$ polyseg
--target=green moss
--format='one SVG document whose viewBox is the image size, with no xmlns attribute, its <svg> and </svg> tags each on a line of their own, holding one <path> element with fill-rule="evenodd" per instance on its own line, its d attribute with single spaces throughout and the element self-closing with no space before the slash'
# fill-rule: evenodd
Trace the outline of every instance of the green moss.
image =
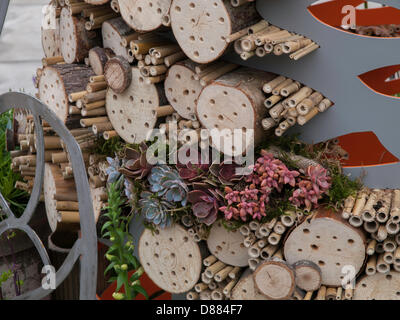
<svg viewBox="0 0 400 320">
<path fill-rule="evenodd" d="M 344 201 L 347 197 L 351 195 L 355 196 L 358 190 L 360 190 L 362 186 L 360 179 L 352 180 L 341 172 L 340 167 L 330 167 L 331 183 L 331 187 L 328 193 L 327 198 L 327 204 L 338 209 L 342 206 Z"/>
</svg>

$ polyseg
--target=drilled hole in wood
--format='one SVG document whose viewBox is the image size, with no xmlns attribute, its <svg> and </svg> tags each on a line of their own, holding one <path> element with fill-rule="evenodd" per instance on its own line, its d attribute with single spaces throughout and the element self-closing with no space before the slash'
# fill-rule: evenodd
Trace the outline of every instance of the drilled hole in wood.
<svg viewBox="0 0 400 320">
<path fill-rule="evenodd" d="M 216 248 L 218 251 L 222 251 L 222 247 L 218 245 Z"/>
<path fill-rule="evenodd" d="M 155 258 L 159 258 L 159 255 L 156 253 L 154 254 Z"/>
<path fill-rule="evenodd" d="M 192 254 L 189 254 L 188 257 L 191 258 L 193 257 Z"/>
<path fill-rule="evenodd" d="M 348 243 L 351 244 L 355 243 L 354 242 L 354 240 L 352 239 L 348 239 Z"/>
<path fill-rule="evenodd" d="M 188 94 L 189 96 L 189 89 L 188 91 L 187 89 L 183 91 L 183 95 L 187 96 Z"/>
<path fill-rule="evenodd" d="M 320 266 L 324 266 L 325 264 L 325 262 L 321 260 L 319 261 L 318 262 L 319 267 Z"/>
<path fill-rule="evenodd" d="M 214 105 L 215 104 L 215 100 L 214 99 L 210 99 L 210 104 Z"/>
<path fill-rule="evenodd" d="M 113 99 L 116 100 L 118 99 L 117 95 L 113 95 Z"/>
<path fill-rule="evenodd" d="M 362 283 L 362 287 L 364 287 L 364 288 L 368 286 L 364 283 Z"/>
<path fill-rule="evenodd" d="M 391 280 L 392 279 L 392 275 L 388 274 L 388 276 L 387 274 L 385 278 L 388 280 Z"/>
<path fill-rule="evenodd" d="M 223 119 L 224 121 L 224 119 L 223 115 L 219 115 L 218 118 L 218 119 L 222 121 Z"/>
<path fill-rule="evenodd" d="M 314 250 L 318 250 L 319 248 L 317 245 L 313 244 L 312 243 L 311 248 Z"/>
<path fill-rule="evenodd" d="M 310 233 L 310 230 L 308 229 L 303 229 L 303 233 L 308 234 Z"/>
</svg>

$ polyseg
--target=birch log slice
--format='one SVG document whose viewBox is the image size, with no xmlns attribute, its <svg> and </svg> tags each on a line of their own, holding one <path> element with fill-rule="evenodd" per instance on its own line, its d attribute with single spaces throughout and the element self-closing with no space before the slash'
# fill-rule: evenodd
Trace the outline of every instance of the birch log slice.
<svg viewBox="0 0 400 320">
<path fill-rule="evenodd" d="M 104 22 L 102 26 L 103 47 L 111 49 L 116 55 L 122 56 L 126 59 L 131 63 L 133 62 L 134 58 L 128 54 L 128 48 L 122 45 L 122 38 L 135 32 L 126 24 L 122 18 L 116 18 Z"/>
<path fill-rule="evenodd" d="M 207 240 L 207 244 L 210 252 L 220 260 L 224 263 L 232 266 L 236 266 L 243 267 L 248 265 L 248 250 L 243 244 L 243 237 L 238 230 L 229 231 L 220 223 L 222 222 L 218 222 L 213 224 L 209 236 Z"/>
<path fill-rule="evenodd" d="M 143 266 L 146 273 L 152 280 L 155 284 L 166 291 L 173 293 L 182 293 L 191 289 L 199 281 L 202 264 L 202 258 L 200 249 L 197 243 L 193 241 L 185 229 L 175 223 L 172 227 L 164 229 L 157 229 L 154 233 L 147 229 L 141 235 L 138 246 L 138 250 L 139 258 Z"/>
<path fill-rule="evenodd" d="M 69 117 L 69 108 L 68 95 L 72 93 L 84 91 L 90 79 L 90 77 L 94 75 L 92 69 L 84 65 L 70 64 L 61 64 L 59 65 L 54 65 L 44 68 L 39 83 L 39 98 L 44 103 L 65 123 L 66 123 Z"/>
<path fill-rule="evenodd" d="M 106 49 L 99 47 L 93 47 L 89 52 L 89 63 L 92 69 L 96 75 L 103 75 L 104 73 L 104 69 L 105 65 L 110 57 L 109 51 L 108 53 Z"/>
<path fill-rule="evenodd" d="M 132 68 L 132 80 L 130 86 L 121 94 L 116 93 L 109 87 L 106 97 L 106 109 L 110 121 L 120 137 L 129 143 L 139 143 L 145 140 L 152 131 L 157 121 L 157 107 L 165 105 L 167 101 L 165 97 L 164 89 L 161 84 L 146 84 L 138 68 Z"/>
<path fill-rule="evenodd" d="M 274 78 L 274 74 L 247 68 L 241 68 L 236 71 L 226 74 L 211 84 L 204 88 L 198 99 L 197 108 L 197 115 L 199 120 L 203 126 L 210 130 L 213 145 L 218 150 L 226 154 L 235 156 L 241 154 L 247 150 L 253 141 L 257 145 L 265 136 L 265 132 L 261 124 L 262 119 L 266 116 L 267 110 L 264 105 L 265 96 L 262 91 L 263 84 Z M 237 131 L 235 137 L 243 141 L 234 141 L 235 130 Z M 246 130 L 249 138 L 246 142 Z M 254 136 L 251 134 L 254 129 Z"/>
<path fill-rule="evenodd" d="M 252 274 L 248 268 L 243 274 L 241 278 L 232 290 L 231 295 L 231 300 L 267 300 L 267 298 L 259 292 L 254 283 L 253 275 Z"/>
<path fill-rule="evenodd" d="M 169 70 L 165 82 L 165 88 L 167 99 L 172 106 L 178 113 L 182 117 L 186 119 L 192 119 L 192 117 L 196 112 L 196 106 L 197 100 L 203 87 L 201 86 L 200 81 L 194 78 L 196 64 L 189 60 L 175 64 Z"/>
<path fill-rule="evenodd" d="M 331 286 L 340 286 L 343 278 L 342 268 L 347 265 L 352 265 L 355 270 L 355 275 L 359 272 L 365 260 L 366 242 L 365 235 L 361 229 L 354 228 L 345 220 L 341 218 L 341 213 L 326 209 L 320 208 L 312 218 L 307 219 L 290 233 L 284 245 L 284 254 L 287 262 L 292 264 L 300 260 L 309 260 L 318 265 L 321 270 L 322 280 L 322 285 Z"/>
<path fill-rule="evenodd" d="M 61 51 L 66 63 L 82 62 L 88 54 L 90 49 L 101 44 L 101 38 L 97 32 L 98 31 L 87 31 L 85 28 L 85 19 L 81 17 L 71 15 L 68 9 L 66 7 L 61 10 L 60 25 Z"/>
<path fill-rule="evenodd" d="M 120 13 L 122 17 L 130 27 L 139 32 L 147 32 L 155 30 L 162 26 L 162 17 L 169 12 L 171 4 L 171 0 L 159 0 L 155 1 L 141 0 L 119 0 Z"/>
<path fill-rule="evenodd" d="M 259 265 L 253 274 L 254 283 L 259 292 L 264 295 L 271 300 L 287 300 L 291 298 L 293 294 L 295 287 L 295 273 L 294 269 L 285 262 L 281 260 L 270 260 L 264 262 Z"/>
<path fill-rule="evenodd" d="M 219 58 L 227 49 L 228 45 L 225 39 L 230 35 L 255 23 L 260 19 L 255 7 L 254 3 L 245 4 L 239 7 L 231 7 L 231 0 L 216 0 L 211 2 L 207 0 L 188 1 L 186 0 L 174 0 L 171 6 L 170 14 L 171 18 L 171 26 L 175 37 L 186 55 L 192 60 L 199 63 L 209 63 Z"/>
<path fill-rule="evenodd" d="M 391 271 L 386 274 L 379 273 L 369 276 L 365 276 L 360 279 L 357 283 L 354 292 L 353 300 L 400 300 L 400 273 L 395 271 Z"/>
<path fill-rule="evenodd" d="M 128 88 L 131 83 L 132 77 L 132 69 L 128 61 L 124 57 L 120 56 L 115 56 L 109 60 L 106 64 L 104 69 L 104 73 L 105 79 L 108 85 L 114 92 L 118 93 L 122 93 Z"/>
<path fill-rule="evenodd" d="M 321 273 L 321 269 L 314 263 L 310 261 L 306 260 L 300 260 L 293 264 L 293 268 L 295 269 L 296 277 L 296 285 L 301 289 L 306 291 L 306 292 L 318 290 L 320 288 L 322 279 Z"/>
<path fill-rule="evenodd" d="M 56 19 L 56 29 L 46 29 L 42 28 L 41 33 L 42 45 L 44 53 L 47 58 L 51 57 L 62 56 L 61 51 L 60 30 L 60 19 Z"/>
</svg>

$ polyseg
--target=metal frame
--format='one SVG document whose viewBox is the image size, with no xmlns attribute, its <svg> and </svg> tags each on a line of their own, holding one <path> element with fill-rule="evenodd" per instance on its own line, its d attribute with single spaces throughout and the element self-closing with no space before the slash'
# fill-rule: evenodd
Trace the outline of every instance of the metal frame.
<svg viewBox="0 0 400 320">
<path fill-rule="evenodd" d="M 9 0 L 1 0 L 0 3 L 0 36 L 3 28 L 3 27 L 7 12 L 9 4 Z"/>
<path fill-rule="evenodd" d="M 0 223 L 0 236 L 8 230 L 17 229 L 25 232 L 34 244 L 41 258 L 44 265 L 51 265 L 50 260 L 43 244 L 36 233 L 28 224 L 32 217 L 38 204 L 42 190 L 44 177 L 44 140 L 41 119 L 49 123 L 54 130 L 66 144 L 74 174 L 78 197 L 79 206 L 81 237 L 76 241 L 64 262 L 56 274 L 56 288 L 62 283 L 71 271 L 79 257 L 80 267 L 80 300 L 96 299 L 97 267 L 97 238 L 93 207 L 86 171 L 80 147 L 69 131 L 53 111 L 37 99 L 22 93 L 13 92 L 0 95 L 0 114 L 14 108 L 23 108 L 27 110 L 33 115 L 35 124 L 35 132 L 37 140 L 37 161 L 34 185 L 29 202 L 22 216 L 18 219 L 11 210 L 2 195 L 0 193 L 0 205 L 8 218 Z M 17 299 L 40 299 L 50 294 L 53 290 L 38 288 L 29 292 L 17 297 Z"/>
</svg>

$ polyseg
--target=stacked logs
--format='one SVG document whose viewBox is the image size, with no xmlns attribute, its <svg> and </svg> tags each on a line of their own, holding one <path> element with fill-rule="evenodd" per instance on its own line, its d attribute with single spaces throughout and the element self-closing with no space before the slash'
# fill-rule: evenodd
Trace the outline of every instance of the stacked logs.
<svg viewBox="0 0 400 320">
<path fill-rule="evenodd" d="M 324 112 L 334 104 L 318 92 L 292 79 L 281 76 L 277 76 L 272 80 L 264 84 L 263 89 L 264 93 L 269 95 L 264 104 L 269 111 L 269 117 L 262 120 L 262 125 L 265 130 L 269 130 L 276 126 L 275 133 L 278 137 L 285 133 L 288 129 L 296 124 L 303 126 L 321 112 Z"/>
<path fill-rule="evenodd" d="M 261 20 L 260 22 L 252 26 L 239 31 L 236 33 L 230 36 L 225 40 L 229 43 L 234 41 L 234 48 L 236 52 L 244 61 L 254 56 L 263 57 L 268 54 L 272 54 L 278 56 L 285 54 L 289 55 L 290 59 L 297 60 L 309 54 L 320 47 L 310 39 L 305 37 L 271 25 L 266 20 Z"/>
</svg>

